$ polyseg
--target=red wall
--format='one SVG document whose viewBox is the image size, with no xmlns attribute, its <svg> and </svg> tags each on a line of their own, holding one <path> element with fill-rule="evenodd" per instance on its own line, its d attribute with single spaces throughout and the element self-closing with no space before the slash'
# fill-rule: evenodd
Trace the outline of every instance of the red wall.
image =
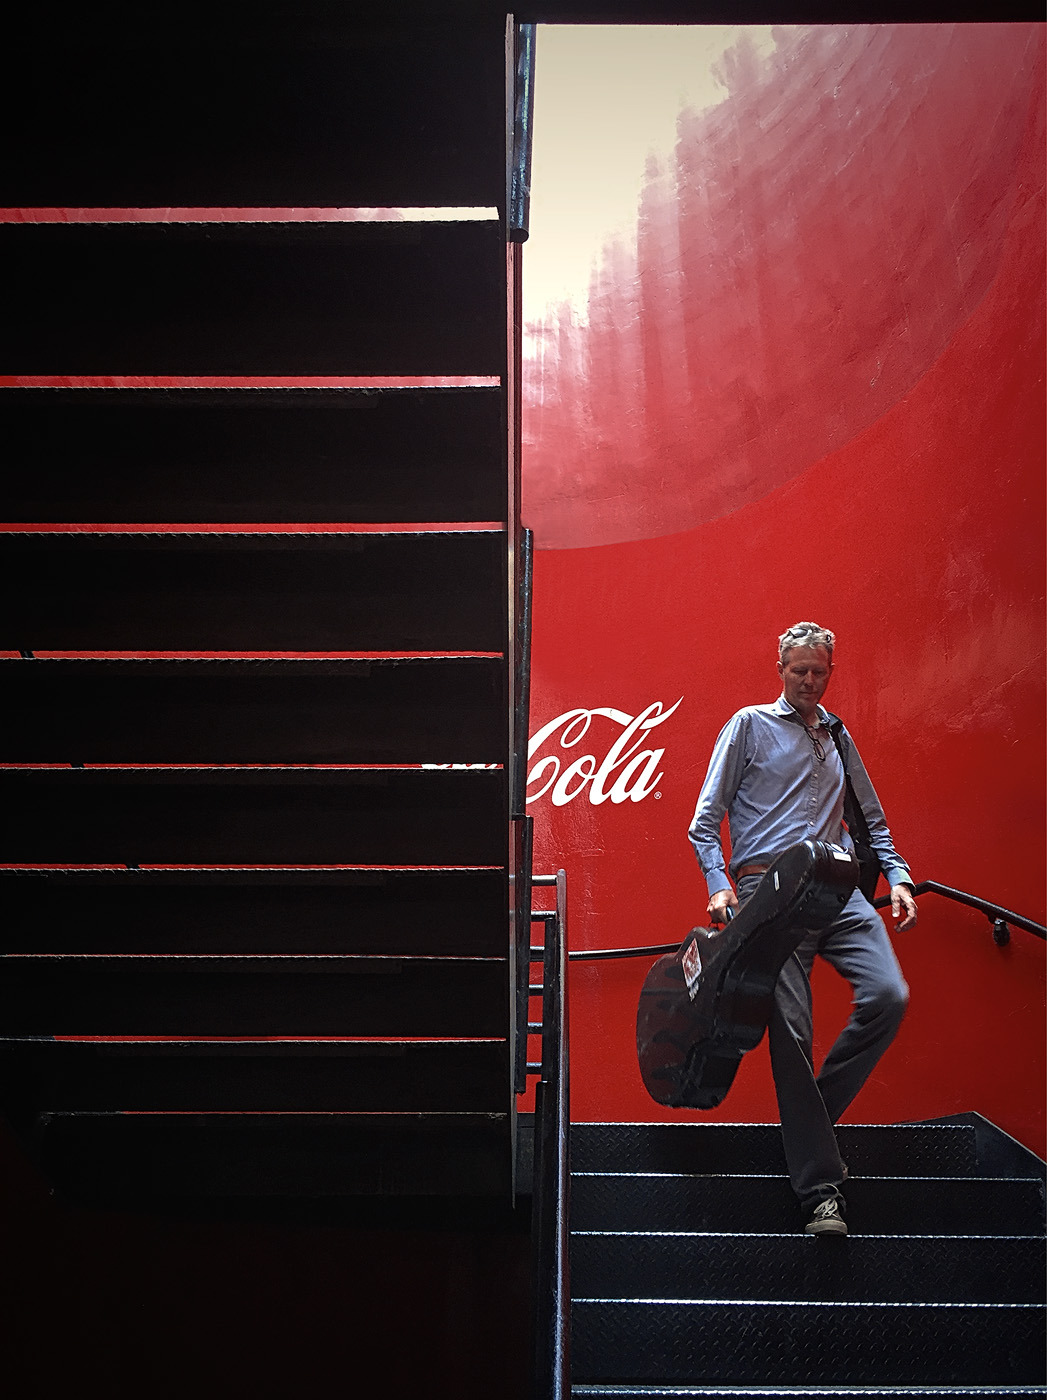
<svg viewBox="0 0 1047 1400">
<path fill-rule="evenodd" d="M 775 637 L 794 620 L 813 617 L 839 636 L 830 705 L 844 715 L 873 774 L 897 842 L 917 876 L 954 884 L 1044 921 L 1044 27 L 1036 25 L 844 27 L 787 31 L 767 61 L 741 46 L 727 64 L 730 91 L 719 107 L 682 117 L 675 166 L 650 172 L 639 216 L 638 252 L 613 248 L 593 278 L 588 329 L 561 318 L 538 328 L 544 357 L 525 372 L 524 517 L 536 532 L 532 733 L 571 709 L 609 707 L 633 717 L 655 702 L 678 707 L 635 751 L 665 750 L 632 800 L 592 802 L 593 781 L 559 807 L 548 790 L 535 801 L 537 869 L 567 868 L 573 949 L 672 941 L 704 918 L 706 892 L 685 834 L 714 737 L 733 709 L 777 696 Z M 1044 944 L 1020 931 L 1000 950 L 983 917 L 927 894 L 917 930 L 896 941 L 914 995 L 901 1035 L 848 1115 L 850 1121 L 897 1121 L 978 1109 L 1043 1155 Z M 572 964 L 573 1113 L 577 1120 L 673 1118 L 644 1094 L 633 1044 L 636 997 L 647 961 Z M 766 1051 L 747 1056 L 727 1103 L 709 1119 L 770 1122 L 777 1118 Z M 601 759 L 623 727 L 599 715 L 572 748 L 558 747 L 559 728 L 532 758 Z M 822 1050 L 847 1014 L 846 987 L 821 967 L 814 984 Z"/>
</svg>

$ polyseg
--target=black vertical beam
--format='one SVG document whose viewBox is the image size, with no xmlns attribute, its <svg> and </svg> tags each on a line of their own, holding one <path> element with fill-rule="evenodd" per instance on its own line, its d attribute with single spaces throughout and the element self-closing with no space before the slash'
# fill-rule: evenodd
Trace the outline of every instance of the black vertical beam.
<svg viewBox="0 0 1047 1400">
<path fill-rule="evenodd" d="M 518 611 L 517 615 L 515 668 L 516 676 L 515 751 L 512 756 L 513 764 L 511 795 L 511 811 L 514 818 L 523 818 L 526 808 L 527 760 L 528 756 L 533 573 L 533 532 L 529 529 L 522 531 L 522 547 L 519 570 L 520 578 Z"/>
<path fill-rule="evenodd" d="M 532 22 L 517 25 L 516 54 L 516 82 L 509 217 L 509 238 L 515 242 L 525 242 L 529 235 L 530 193 L 533 120 L 533 98 L 535 35 L 536 27 Z"/>
</svg>

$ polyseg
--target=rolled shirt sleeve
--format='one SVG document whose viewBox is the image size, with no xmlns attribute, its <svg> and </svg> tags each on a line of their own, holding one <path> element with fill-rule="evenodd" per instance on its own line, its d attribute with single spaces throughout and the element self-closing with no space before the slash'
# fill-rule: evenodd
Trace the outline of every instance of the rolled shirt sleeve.
<svg viewBox="0 0 1047 1400">
<path fill-rule="evenodd" d="M 738 712 L 724 727 L 716 741 L 688 835 L 707 883 L 710 896 L 731 886 L 726 871 L 721 836 L 722 822 L 740 786 L 746 763 L 746 750 L 749 733 L 748 716 Z"/>
</svg>

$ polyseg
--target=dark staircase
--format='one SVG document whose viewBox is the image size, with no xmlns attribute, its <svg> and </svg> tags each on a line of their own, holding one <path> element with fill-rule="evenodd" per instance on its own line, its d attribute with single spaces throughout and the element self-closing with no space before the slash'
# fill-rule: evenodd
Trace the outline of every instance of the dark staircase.
<svg viewBox="0 0 1047 1400">
<path fill-rule="evenodd" d="M 1005 1396 L 1044 1395 L 1044 1163 L 975 1114 L 927 1125 L 840 1128 L 841 1149 L 848 1171 L 848 1237 L 807 1237 L 785 1171 L 777 1127 L 677 1124 L 576 1124 L 572 1129 L 571 1291 L 573 1302 L 572 1394 L 581 1397 L 771 1397 Z"/>
<path fill-rule="evenodd" d="M 529 1354 L 527 1209 L 517 1209 L 516 1026 L 528 989 L 517 990 L 521 836 L 511 820 L 521 547 L 514 437 L 514 245 L 506 190 L 513 105 L 513 35 L 496 6 L 418 1 L 390 7 L 262 1 L 249 7 L 100 6 L 61 18 L 24 9 L 5 23 L 0 239 L 7 293 L 0 335 L 0 432 L 5 443 L 0 628 L 0 1239 L 3 1243 L 1 1387 L 24 1400 L 90 1390 L 118 1397 L 319 1395 L 376 1384 L 383 1395 L 522 1396 Z"/>
<path fill-rule="evenodd" d="M 5 904 L 0 1011 L 1 1106 L 49 1177 L 69 1193 L 113 1201 L 282 1200 L 450 1196 L 513 1203 L 515 977 L 509 892 L 518 500 L 511 465 L 510 316 L 505 15 L 479 8 L 452 25 L 418 5 L 403 23 L 328 6 L 261 6 L 244 21 L 215 9 L 204 28 L 161 12 L 108 26 L 87 15 L 58 27 L 25 17 L 10 35 L 4 109 L 13 147 L 2 178 L 0 241 L 9 294 L 0 339 L 0 428 L 8 448 L 0 564 L 5 603 L 0 638 L 0 880 Z"/>
</svg>

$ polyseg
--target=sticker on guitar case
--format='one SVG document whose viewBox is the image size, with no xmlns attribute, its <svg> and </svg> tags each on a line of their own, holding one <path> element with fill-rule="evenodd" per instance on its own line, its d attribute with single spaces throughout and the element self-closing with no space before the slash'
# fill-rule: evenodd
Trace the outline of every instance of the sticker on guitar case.
<svg viewBox="0 0 1047 1400">
<path fill-rule="evenodd" d="M 682 967 L 690 999 L 693 1000 L 698 991 L 702 972 L 702 965 L 697 940 L 692 939 L 691 943 L 684 953 L 682 959 Z"/>
</svg>

